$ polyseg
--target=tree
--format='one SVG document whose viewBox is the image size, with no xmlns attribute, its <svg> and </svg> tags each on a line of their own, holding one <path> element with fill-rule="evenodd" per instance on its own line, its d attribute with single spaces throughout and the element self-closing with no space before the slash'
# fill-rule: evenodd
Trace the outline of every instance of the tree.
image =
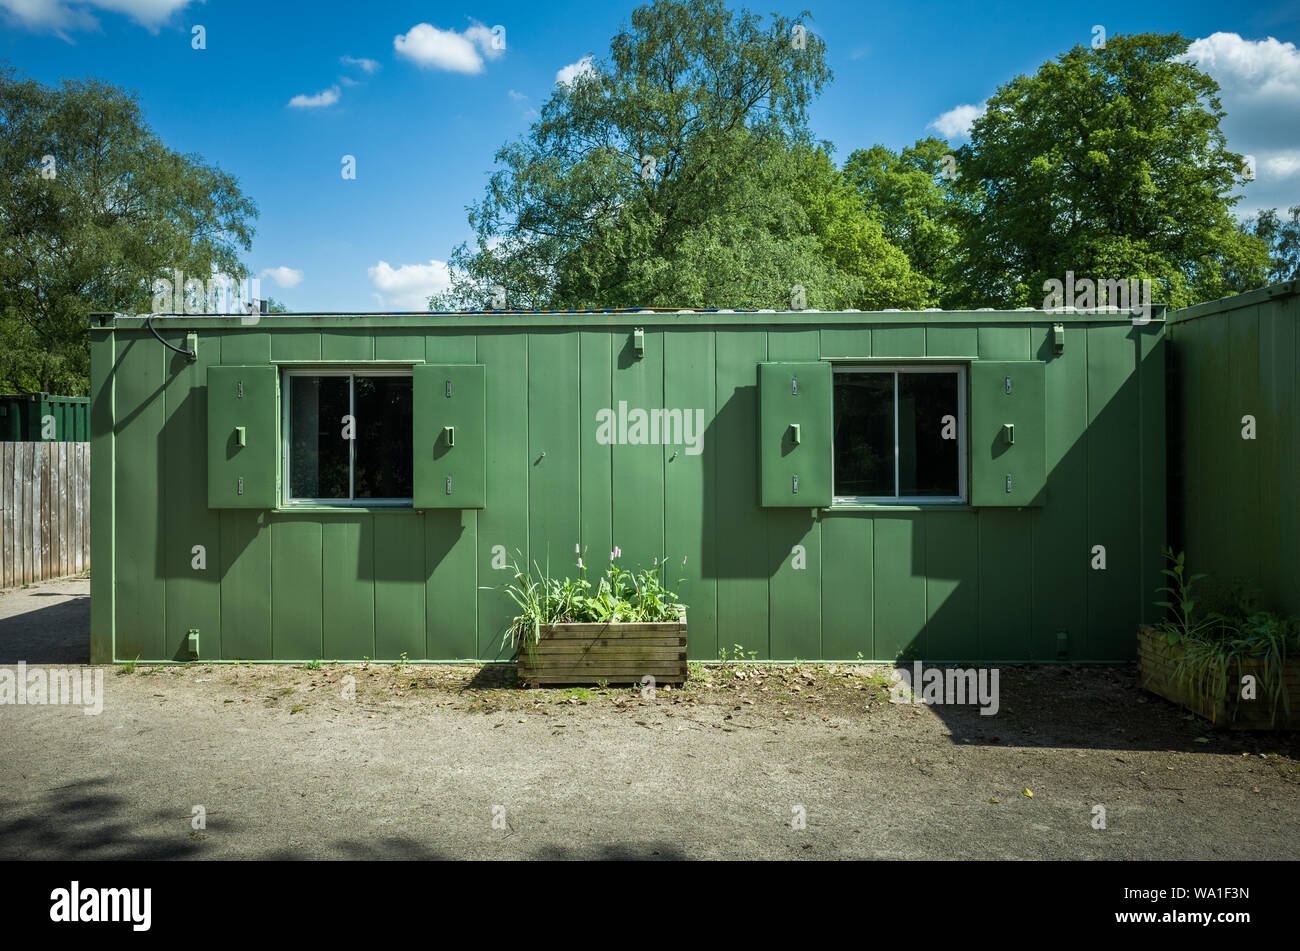
<svg viewBox="0 0 1300 951">
<path fill-rule="evenodd" d="M 887 232 L 876 212 L 865 205 L 847 175 L 833 166 L 827 145 L 817 149 L 801 148 L 794 153 L 797 171 L 789 188 L 807 216 L 809 230 L 818 239 L 820 256 L 831 266 L 831 291 L 827 306 L 837 309 L 852 308 L 870 310 L 889 308 L 918 309 L 928 305 L 927 277 L 915 269 L 897 240 Z"/>
<path fill-rule="evenodd" d="M 926 306 L 948 306 L 953 298 L 949 283 L 960 235 L 953 184 L 957 174 L 953 150 L 944 139 L 928 137 L 897 153 L 881 145 L 854 151 L 845 164 L 844 174 L 857 190 L 864 208 L 880 220 L 886 238 L 904 251 L 912 267 L 929 282 Z"/>
<path fill-rule="evenodd" d="M 718 0 L 663 0 L 633 11 L 631 25 L 612 39 L 610 56 L 555 90 L 526 137 L 502 148 L 484 200 L 468 208 L 475 246 L 463 245 L 452 254 L 453 288 L 431 300 L 433 307 L 488 306 L 503 296 L 509 307 L 550 309 L 616 306 L 790 308 L 794 287 L 802 287 L 808 307 L 848 306 L 850 300 L 882 306 L 914 306 L 922 299 L 903 255 L 889 245 L 878 225 L 856 209 L 838 173 L 818 156 L 807 129 L 806 108 L 831 77 L 823 41 L 798 21 L 774 15 L 768 24 L 745 11 L 733 14 Z"/>
<path fill-rule="evenodd" d="M 973 126 L 970 143 L 956 152 L 962 235 L 953 280 L 967 306 L 1042 306 L 1044 280 L 1064 280 L 1067 271 L 1096 280 L 1153 279 L 1156 299 L 1178 307 L 1231 292 L 1224 274 L 1257 275 L 1267 263 L 1262 243 L 1242 233 L 1232 219 L 1230 189 L 1242 180 L 1243 158 L 1229 150 L 1218 124 L 1223 116 L 1215 81 L 1182 58 L 1190 43 L 1179 35 L 1141 34 L 1108 38 L 1103 49 L 1076 47 L 1028 77 L 1021 76 L 999 88 Z"/>
<path fill-rule="evenodd" d="M 146 124 L 135 95 L 98 80 L 65 81 L 56 89 L 22 77 L 0 64 L 0 294 L 0 388 L 85 393 L 88 388 L 87 314 L 97 311 L 147 312 L 153 281 L 175 271 L 205 281 L 217 272 L 241 279 L 248 273 L 238 259 L 238 248 L 249 249 L 256 206 L 240 192 L 236 179 L 194 156 L 170 151 Z"/>
<path fill-rule="evenodd" d="M 1264 242 L 1268 249 L 1269 261 L 1267 276 L 1257 286 L 1295 280 L 1300 280 L 1300 204 L 1289 208 L 1287 217 L 1280 217 L 1276 208 L 1264 210 L 1243 222 L 1242 231 Z"/>
</svg>

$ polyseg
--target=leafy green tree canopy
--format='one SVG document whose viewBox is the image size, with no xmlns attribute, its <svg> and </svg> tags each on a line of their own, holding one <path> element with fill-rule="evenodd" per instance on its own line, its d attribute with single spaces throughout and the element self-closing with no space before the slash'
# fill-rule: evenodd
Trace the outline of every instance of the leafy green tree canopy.
<svg viewBox="0 0 1300 951">
<path fill-rule="evenodd" d="M 1243 179 L 1243 158 L 1229 150 L 1219 124 L 1223 115 L 1216 81 L 1182 58 L 1190 44 L 1182 35 L 1147 34 L 1109 37 L 1103 49 L 1076 47 L 1027 77 L 1021 76 L 999 88 L 973 126 L 970 143 L 956 152 L 962 235 L 951 283 L 968 306 L 1042 306 L 1046 279 L 1064 280 L 1067 270 L 1095 280 L 1152 279 L 1157 300 L 1179 307 L 1235 291 L 1223 279 L 1231 272 L 1247 283 L 1259 278 L 1268 261 L 1263 242 L 1242 233 L 1232 218 L 1230 190 Z"/>
<path fill-rule="evenodd" d="M 1289 208 L 1286 216 L 1280 216 L 1276 208 L 1263 210 L 1243 223 L 1243 230 L 1248 234 L 1264 242 L 1268 249 L 1269 263 L 1265 282 L 1270 284 L 1300 279 L 1300 204 Z"/>
<path fill-rule="evenodd" d="M 956 168 L 954 151 L 944 139 L 928 137 L 897 153 L 882 145 L 854 151 L 845 163 L 844 172 L 849 182 L 856 188 L 865 209 L 880 220 L 886 238 L 904 251 L 912 267 L 929 282 L 927 306 L 948 306 L 952 297 L 947 281 L 960 238 L 960 227 L 955 214 L 957 201 L 954 191 Z"/>
<path fill-rule="evenodd" d="M 793 19 L 730 12 L 719 0 L 665 0 L 633 11 L 631 25 L 612 39 L 610 56 L 555 90 L 526 137 L 502 148 L 484 200 L 469 209 L 475 248 L 463 245 L 452 255 L 453 288 L 430 301 L 434 307 L 484 307 L 502 301 L 510 308 L 588 308 L 605 306 L 790 307 L 797 287 L 807 307 L 921 305 L 925 287 L 823 152 L 811 143 L 806 108 L 831 77 L 822 40 L 807 29 L 808 12 Z"/>
<path fill-rule="evenodd" d="M 0 64 L 0 388 L 83 393 L 88 389 L 87 315 L 97 311 L 147 312 L 154 280 L 179 271 L 206 282 L 215 271 L 238 279 L 248 275 L 237 254 L 250 247 L 256 208 L 231 175 L 167 148 L 147 125 L 134 94 L 97 80 L 69 80 L 56 87 L 42 85 Z"/>
</svg>

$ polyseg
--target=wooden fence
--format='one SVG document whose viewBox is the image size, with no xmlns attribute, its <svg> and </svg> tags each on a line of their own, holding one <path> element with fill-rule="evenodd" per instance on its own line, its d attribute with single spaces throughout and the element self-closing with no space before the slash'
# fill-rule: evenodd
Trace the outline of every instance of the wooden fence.
<svg viewBox="0 0 1300 951">
<path fill-rule="evenodd" d="M 90 445 L 84 442 L 0 442 L 0 589 L 78 573 L 90 567 L 90 526 L 89 513 Z"/>
</svg>

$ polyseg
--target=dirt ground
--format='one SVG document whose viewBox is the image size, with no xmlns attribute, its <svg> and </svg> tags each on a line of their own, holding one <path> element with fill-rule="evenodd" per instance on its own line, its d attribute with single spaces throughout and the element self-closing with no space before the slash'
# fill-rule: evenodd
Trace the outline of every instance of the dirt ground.
<svg viewBox="0 0 1300 951">
<path fill-rule="evenodd" d="M 346 665 L 196 665 L 103 667 L 104 711 L 96 717 L 70 706 L 0 705 L 0 858 L 789 858 L 1293 859 L 1300 836 L 1300 734 L 1235 732 L 1216 728 L 1137 688 L 1134 667 L 1002 666 L 998 715 L 981 717 L 976 707 L 891 704 L 887 668 L 862 666 L 694 665 L 692 682 L 643 695 L 640 686 L 521 690 L 506 667 Z M 77 580 L 0 593 L 0 665 L 84 663 L 88 636 L 88 581 Z"/>
</svg>

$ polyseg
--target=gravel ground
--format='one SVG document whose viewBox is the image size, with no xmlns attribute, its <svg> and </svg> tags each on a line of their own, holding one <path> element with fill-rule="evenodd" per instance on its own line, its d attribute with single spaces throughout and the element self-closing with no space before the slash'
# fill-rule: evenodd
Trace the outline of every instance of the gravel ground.
<svg viewBox="0 0 1300 951">
<path fill-rule="evenodd" d="M 1286 859 L 1300 840 L 1300 734 L 1248 734 L 1215 729 L 1138 688 L 1133 667 L 1002 667 L 999 714 L 982 717 L 974 707 L 890 704 L 885 667 L 706 665 L 685 688 L 661 687 L 648 699 L 636 687 L 520 690 L 507 667 L 193 665 L 168 667 L 102 667 L 104 707 L 97 717 L 68 706 L 0 704 L 0 858 L 767 858 Z M 88 582 L 82 579 L 0 593 L 0 665 L 84 663 L 88 636 Z M 193 828 L 196 806 L 205 813 L 205 828 Z M 1095 828 L 1097 805 L 1105 808 L 1105 828 Z"/>
</svg>

